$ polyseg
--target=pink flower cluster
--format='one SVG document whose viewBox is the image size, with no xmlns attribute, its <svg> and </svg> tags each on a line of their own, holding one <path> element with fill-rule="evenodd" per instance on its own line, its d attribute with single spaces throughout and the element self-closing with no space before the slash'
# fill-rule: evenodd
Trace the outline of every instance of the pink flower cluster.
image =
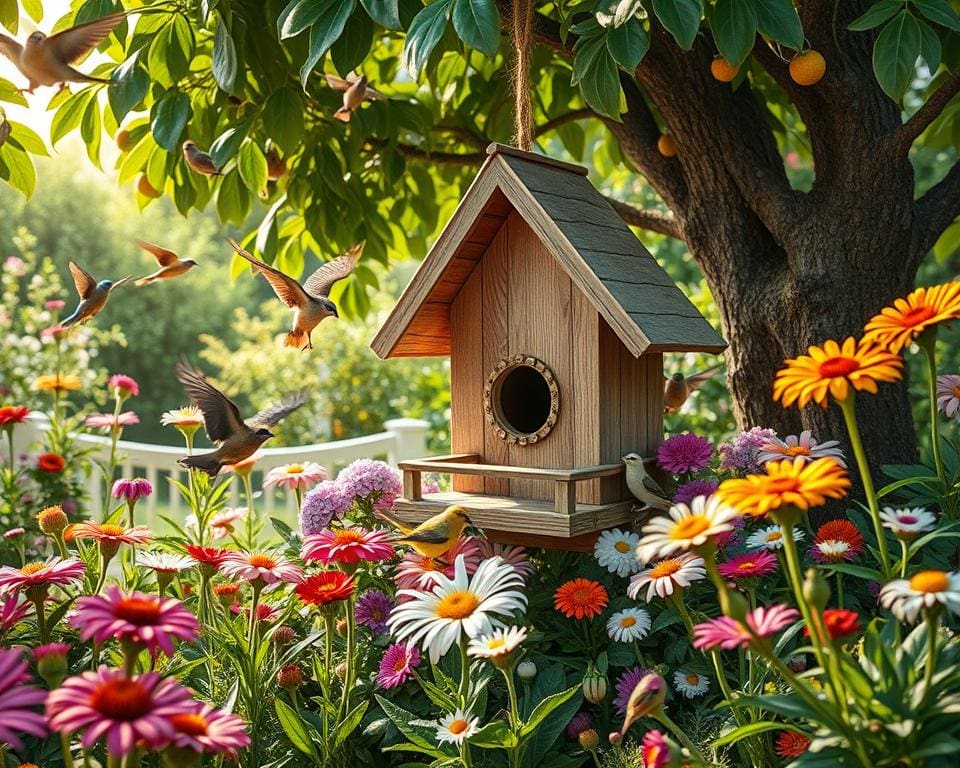
<svg viewBox="0 0 960 768">
<path fill-rule="evenodd" d="M 706 467 L 709 463 L 713 453 L 712 445 L 708 440 L 692 433 L 685 433 L 670 437 L 659 446 L 657 452 L 657 462 L 662 469 L 675 474 L 697 473 Z"/>
<path fill-rule="evenodd" d="M 766 428 L 755 427 L 749 430 L 739 433 L 732 442 L 720 445 L 718 450 L 721 456 L 720 471 L 732 471 L 744 474 L 757 473 L 762 471 L 762 466 L 759 461 L 758 456 L 761 447 L 772 439 L 776 439 L 776 431 Z"/>
<path fill-rule="evenodd" d="M 359 459 L 344 468 L 337 477 L 337 482 L 345 495 L 350 499 L 371 505 L 375 511 L 385 511 L 391 509 L 395 500 L 402 494 L 402 482 L 397 472 L 385 462 L 367 459 Z"/>
</svg>

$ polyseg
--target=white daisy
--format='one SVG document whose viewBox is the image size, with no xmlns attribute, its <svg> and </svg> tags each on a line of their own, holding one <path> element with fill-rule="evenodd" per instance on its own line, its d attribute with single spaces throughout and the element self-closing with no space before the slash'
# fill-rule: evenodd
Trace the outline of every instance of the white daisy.
<svg viewBox="0 0 960 768">
<path fill-rule="evenodd" d="M 388 621 L 394 640 L 417 644 L 429 652 L 431 662 L 436 664 L 447 651 L 464 636 L 472 638 L 491 632 L 496 623 L 490 615 L 509 616 L 516 611 L 524 611 L 528 599 L 522 591 L 525 582 L 513 567 L 497 556 L 483 561 L 472 578 L 468 577 L 463 554 L 455 559 L 453 580 L 438 572 L 432 591 L 400 590 L 397 595 L 399 599 L 409 598 L 393 609 Z"/>
<path fill-rule="evenodd" d="M 690 553 L 684 553 L 677 556 L 663 559 L 636 574 L 631 580 L 627 593 L 632 598 L 638 600 L 645 586 L 647 587 L 646 602 L 651 602 L 655 596 L 665 598 L 673 594 L 674 590 L 689 587 L 692 582 L 706 578 L 705 564 L 703 559 Z"/>
<path fill-rule="evenodd" d="M 897 509 L 890 507 L 884 507 L 879 516 L 883 522 L 883 526 L 893 531 L 898 538 L 910 539 L 921 533 L 932 531 L 936 525 L 936 516 L 922 507 Z"/>
<path fill-rule="evenodd" d="M 763 549 L 771 551 L 781 550 L 783 546 L 783 534 L 780 525 L 771 525 L 757 530 L 750 534 L 746 541 L 746 548 L 752 550 Z M 804 538 L 804 532 L 798 528 L 793 528 L 793 540 L 798 541 Z"/>
<path fill-rule="evenodd" d="M 640 536 L 635 533 L 624 532 L 618 529 L 612 529 L 601 533 L 595 545 L 594 556 L 598 563 L 609 571 L 623 577 L 627 576 L 637 571 L 640 566 L 636 554 L 636 549 Z"/>
<path fill-rule="evenodd" d="M 468 645 L 468 655 L 475 657 L 492 659 L 510 654 L 527 638 L 527 630 L 523 627 L 512 626 L 506 629 L 500 628 L 494 629 L 493 632 L 471 639 Z"/>
<path fill-rule="evenodd" d="M 194 406 L 186 406 L 179 408 L 164 412 L 161 416 L 161 425 L 187 426 L 194 426 L 198 427 L 204 424 L 203 412 L 198 408 Z"/>
<path fill-rule="evenodd" d="M 673 679 L 674 685 L 677 691 L 687 698 L 691 699 L 704 694 L 709 690 L 709 679 L 705 676 L 692 671 L 678 670 L 674 674 Z"/>
<path fill-rule="evenodd" d="M 739 516 L 737 510 L 725 504 L 716 496 L 706 497 L 698 496 L 689 504 L 676 504 L 671 507 L 667 516 L 658 516 L 649 521 L 642 530 L 645 535 L 640 541 L 637 548 L 637 557 L 644 565 L 654 559 L 667 557 L 675 552 L 704 544 L 710 537 L 734 529 L 730 522 Z"/>
<path fill-rule="evenodd" d="M 909 579 L 894 580 L 883 586 L 879 595 L 881 604 L 889 609 L 901 621 L 914 622 L 923 608 L 931 608 L 939 604 L 945 606 L 950 612 L 960 615 L 960 572 L 948 572 L 937 570 L 927 570 L 916 573 Z"/>
<path fill-rule="evenodd" d="M 647 611 L 641 608 L 627 608 L 613 614 L 607 622 L 607 631 L 610 638 L 615 641 L 627 643 L 644 638 L 648 633 L 651 627 L 651 619 Z"/>
<path fill-rule="evenodd" d="M 445 715 L 437 725 L 437 738 L 439 743 L 448 743 L 460 745 L 479 731 L 478 718 L 474 717 L 471 718 L 469 713 L 457 709 L 454 713 Z"/>
<path fill-rule="evenodd" d="M 196 565 L 196 561 L 188 556 L 164 552 L 146 551 L 139 551 L 136 557 L 137 565 L 159 572 L 168 573 L 178 573 Z"/>
</svg>

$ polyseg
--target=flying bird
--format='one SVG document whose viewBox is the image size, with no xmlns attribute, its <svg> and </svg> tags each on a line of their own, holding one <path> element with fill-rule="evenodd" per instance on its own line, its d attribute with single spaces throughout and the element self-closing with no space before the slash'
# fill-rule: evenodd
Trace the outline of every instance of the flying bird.
<svg viewBox="0 0 960 768">
<path fill-rule="evenodd" d="M 326 317 L 339 317 L 337 306 L 328 296 L 333 285 L 350 274 L 356 266 L 364 246 L 363 242 L 355 245 L 336 258 L 326 263 L 315 271 L 303 285 L 293 278 L 259 260 L 246 251 L 231 238 L 229 242 L 237 254 L 249 262 L 270 284 L 278 298 L 294 311 L 293 327 L 286 337 L 284 345 L 300 349 L 312 349 L 311 332 Z"/>
<path fill-rule="evenodd" d="M 238 407 L 219 390 L 212 386 L 203 374 L 185 361 L 176 363 L 175 374 L 194 403 L 203 412 L 205 431 L 209 439 L 218 446 L 215 451 L 201 455 L 184 457 L 177 462 L 187 469 L 199 469 L 214 478 L 223 466 L 236 464 L 250 456 L 267 440 L 274 436 L 268 427 L 274 426 L 291 413 L 304 405 L 307 400 L 306 390 L 289 395 L 278 404 L 265 408 L 247 421 L 242 420 Z"/>
<path fill-rule="evenodd" d="M 343 105 L 333 114 L 334 118 L 343 122 L 349 122 L 353 113 L 358 110 L 364 101 L 387 99 L 385 95 L 368 86 L 366 76 L 363 75 L 356 79 L 343 79 L 331 74 L 325 74 L 326 79 L 329 86 L 343 92 Z"/>
<path fill-rule="evenodd" d="M 667 499 L 667 495 L 655 480 L 647 473 L 643 458 L 636 453 L 630 453 L 621 458 L 626 466 L 626 483 L 631 493 L 646 506 L 665 511 L 670 509 L 672 502 Z"/>
<path fill-rule="evenodd" d="M 669 377 L 664 377 L 664 413 L 674 413 L 679 410 L 693 392 L 697 390 L 703 383 L 710 379 L 717 370 L 723 366 L 717 365 L 688 377 L 679 372 Z"/>
<path fill-rule="evenodd" d="M 185 140 L 182 145 L 182 149 L 185 161 L 190 168 L 199 174 L 210 176 L 218 176 L 222 174 L 220 170 L 210 155 L 197 147 L 197 145 L 191 140 Z"/>
<path fill-rule="evenodd" d="M 38 31 L 31 34 L 24 45 L 0 33 L 0 52 L 10 59 L 29 82 L 26 92 L 31 93 L 39 86 L 64 85 L 69 82 L 84 83 L 95 82 L 113 84 L 114 80 L 94 77 L 82 73 L 69 65 L 86 55 L 104 40 L 125 17 L 125 13 L 120 12 L 108 15 L 100 19 L 79 25 L 50 36 Z"/>
<path fill-rule="evenodd" d="M 195 260 L 189 259 L 181 260 L 174 252 L 143 240 L 137 239 L 137 244 L 143 249 L 154 256 L 160 268 L 151 274 L 136 280 L 135 286 L 144 286 L 157 281 L 171 279 L 184 274 L 198 264 Z"/>
<path fill-rule="evenodd" d="M 465 526 L 473 524 L 463 507 L 453 505 L 448 507 L 442 512 L 414 527 L 408 525 L 392 514 L 387 512 L 377 513 L 401 532 L 402 536 L 395 537 L 394 543 L 408 545 L 421 555 L 431 559 L 438 559 L 452 548 L 460 536 Z"/>
<path fill-rule="evenodd" d="M 93 277 L 74 261 L 70 260 L 68 265 L 81 301 L 71 315 L 62 321 L 61 326 L 69 328 L 76 324 L 85 322 L 91 319 L 101 311 L 106 305 L 112 290 L 133 278 L 129 275 L 115 282 L 108 280 L 95 281 Z"/>
</svg>

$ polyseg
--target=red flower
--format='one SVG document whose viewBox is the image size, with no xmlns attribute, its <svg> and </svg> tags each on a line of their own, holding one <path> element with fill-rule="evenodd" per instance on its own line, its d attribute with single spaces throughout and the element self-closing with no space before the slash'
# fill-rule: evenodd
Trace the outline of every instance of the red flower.
<svg viewBox="0 0 960 768">
<path fill-rule="evenodd" d="M 591 618 L 602 613 L 608 602 L 608 594 L 605 588 L 598 582 L 582 578 L 577 578 L 564 583 L 556 590 L 554 608 L 569 618 L 574 618 L 578 619 Z"/>
<path fill-rule="evenodd" d="M 44 453 L 39 456 L 37 460 L 37 469 L 41 471 L 53 474 L 62 472 L 66 465 L 64 458 L 56 453 Z"/>
<path fill-rule="evenodd" d="M 800 756 L 806 752 L 810 744 L 810 739 L 803 734 L 792 731 L 782 731 L 776 739 L 775 751 L 780 757 L 787 758 L 795 758 Z"/>
<path fill-rule="evenodd" d="M 196 545 L 187 545 L 185 548 L 188 555 L 201 564 L 211 566 L 218 569 L 229 554 L 229 550 L 213 547 L 203 547 Z"/>
<path fill-rule="evenodd" d="M 0 406 L 0 427 L 4 427 L 13 424 L 26 422 L 30 409 L 26 406 L 8 406 Z"/>
<path fill-rule="evenodd" d="M 824 624 L 831 639 L 836 639 L 857 633 L 861 630 L 858 613 L 844 609 L 828 609 L 823 612 L 823 618 Z M 809 628 L 804 628 L 804 636 L 810 637 Z"/>
<path fill-rule="evenodd" d="M 302 602 L 320 607 L 333 602 L 346 600 L 353 594 L 354 582 L 352 578 L 342 571 L 327 571 L 311 576 L 296 586 L 295 591 Z"/>
</svg>

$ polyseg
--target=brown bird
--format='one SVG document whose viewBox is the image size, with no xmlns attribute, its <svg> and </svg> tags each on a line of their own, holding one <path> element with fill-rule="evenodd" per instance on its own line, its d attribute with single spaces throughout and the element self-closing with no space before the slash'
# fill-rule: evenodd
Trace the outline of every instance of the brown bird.
<svg viewBox="0 0 960 768">
<path fill-rule="evenodd" d="M 69 328 L 76 324 L 85 322 L 91 319 L 105 307 L 108 301 L 112 290 L 132 279 L 129 275 L 115 282 L 108 280 L 95 281 L 93 277 L 74 261 L 70 260 L 68 264 L 80 301 L 72 314 L 61 322 L 61 326 Z"/>
<path fill-rule="evenodd" d="M 192 170 L 203 175 L 212 176 L 220 176 L 221 172 L 210 155 L 197 147 L 197 145 L 191 140 L 185 140 L 182 145 L 182 149 L 185 161 Z"/>
<path fill-rule="evenodd" d="M 67 82 L 86 83 L 98 82 L 112 84 L 117 81 L 86 75 L 69 66 L 87 54 L 103 41 L 126 16 L 123 12 L 108 15 L 100 19 L 76 26 L 49 37 L 41 31 L 33 32 L 23 46 L 10 37 L 0 34 L 0 52 L 10 59 L 29 82 L 26 92 L 32 93 L 36 87 L 59 84 L 64 88 Z"/>
<path fill-rule="evenodd" d="M 294 311 L 293 327 L 286 337 L 284 345 L 301 349 L 312 349 L 311 332 L 326 317 L 339 317 L 337 306 L 328 296 L 333 285 L 350 274 L 356 266 L 364 246 L 364 242 L 355 245 L 336 258 L 326 263 L 315 271 L 303 285 L 293 278 L 259 260 L 246 251 L 231 238 L 230 243 L 236 253 L 248 261 L 270 284 L 278 298 Z"/>
<path fill-rule="evenodd" d="M 325 74 L 327 82 L 332 88 L 343 92 L 343 105 L 333 114 L 334 118 L 343 122 L 349 122 L 354 111 L 360 108 L 364 101 L 387 99 L 385 95 L 368 86 L 366 76 L 362 75 L 357 79 L 353 80 L 340 78 L 331 74 Z"/>
<path fill-rule="evenodd" d="M 302 406 L 307 400 L 307 392 L 303 390 L 285 398 L 278 404 L 263 409 L 247 422 L 242 419 L 238 407 L 220 391 L 211 385 L 203 374 L 187 362 L 183 361 L 176 364 L 175 369 L 176 376 L 196 406 L 203 412 L 205 431 L 209 439 L 218 446 L 217 450 L 203 455 L 184 457 L 177 462 L 187 469 L 199 469 L 214 478 L 223 466 L 236 464 L 250 456 L 267 440 L 274 436 L 268 427 L 274 426 L 288 415 Z"/>
<path fill-rule="evenodd" d="M 184 274 L 198 263 L 191 259 L 182 260 L 173 252 L 154 244 L 138 239 L 137 244 L 143 249 L 154 256 L 160 268 L 151 274 L 136 280 L 135 285 L 139 287 L 161 280 L 171 279 Z"/>
<path fill-rule="evenodd" d="M 698 389 L 701 385 L 712 377 L 714 373 L 723 366 L 717 365 L 687 377 L 678 372 L 668 378 L 664 376 L 664 413 L 675 413 L 686 401 L 692 393 Z"/>
</svg>

